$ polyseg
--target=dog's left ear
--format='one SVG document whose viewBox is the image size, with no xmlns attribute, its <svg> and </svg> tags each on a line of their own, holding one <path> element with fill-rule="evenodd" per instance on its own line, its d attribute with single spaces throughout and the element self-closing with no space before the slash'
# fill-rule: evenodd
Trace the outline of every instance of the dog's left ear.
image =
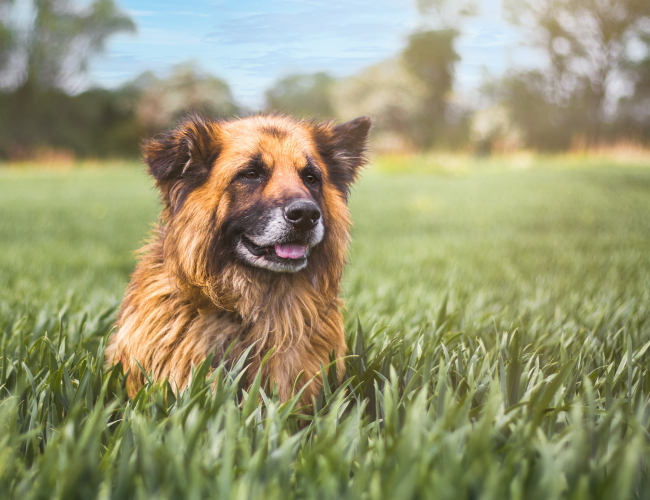
<svg viewBox="0 0 650 500">
<path fill-rule="evenodd" d="M 219 123 L 203 119 L 197 116 L 191 116 L 174 129 L 160 136 L 155 137 L 143 143 L 142 148 L 144 160 L 148 167 L 148 172 L 153 176 L 160 191 L 165 204 L 175 210 L 180 206 L 187 195 L 206 180 L 221 150 L 218 139 Z"/>
<path fill-rule="evenodd" d="M 367 163 L 366 155 L 368 134 L 372 123 L 370 117 L 364 116 L 337 126 L 325 125 L 316 126 L 315 137 L 321 157 L 327 163 L 330 180 L 339 189 L 347 200 L 350 186 L 357 178 L 360 168 Z"/>
</svg>

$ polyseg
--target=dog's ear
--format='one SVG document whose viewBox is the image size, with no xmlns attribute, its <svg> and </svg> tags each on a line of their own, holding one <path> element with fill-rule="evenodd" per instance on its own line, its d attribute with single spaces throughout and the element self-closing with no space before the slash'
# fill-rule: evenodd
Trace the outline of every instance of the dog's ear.
<svg viewBox="0 0 650 500">
<path fill-rule="evenodd" d="M 329 177 L 332 182 L 342 193 L 347 201 L 350 186 L 357 178 L 360 168 L 367 163 L 366 152 L 368 135 L 372 122 L 369 117 L 364 116 L 340 125 L 334 126 L 327 124 L 316 125 L 314 136 L 318 146 L 319 153 L 328 166 Z"/>
<path fill-rule="evenodd" d="M 184 121 L 176 128 L 164 134 L 144 142 L 142 148 L 144 160 L 148 167 L 148 171 L 154 178 L 162 196 L 164 203 L 175 211 L 182 203 L 187 195 L 206 180 L 216 159 L 220 153 L 219 134 L 219 123 L 192 116 Z"/>
</svg>

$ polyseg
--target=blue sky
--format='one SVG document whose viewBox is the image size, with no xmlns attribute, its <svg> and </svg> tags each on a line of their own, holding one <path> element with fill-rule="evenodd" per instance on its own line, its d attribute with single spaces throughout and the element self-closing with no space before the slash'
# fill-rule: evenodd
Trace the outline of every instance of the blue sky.
<svg viewBox="0 0 650 500">
<path fill-rule="evenodd" d="M 93 61 L 90 70 L 91 80 L 102 85 L 114 87 L 149 69 L 164 77 L 174 64 L 191 60 L 196 61 L 200 67 L 228 81 L 238 102 L 252 108 L 264 105 L 264 91 L 277 79 L 290 73 L 324 71 L 338 77 L 345 77 L 382 60 L 397 55 L 405 46 L 409 33 L 424 26 L 423 18 L 417 13 L 414 0 L 196 0 L 174 1 L 116 0 L 121 9 L 137 23 L 137 34 L 118 34 L 109 41 L 106 53 Z M 532 63 L 528 54 L 519 45 L 519 33 L 502 20 L 499 0 L 483 0 L 478 17 L 463 20 L 462 33 L 456 47 L 463 60 L 457 68 L 457 90 L 467 93 L 478 85 L 485 70 L 500 75 L 508 66 Z"/>
</svg>

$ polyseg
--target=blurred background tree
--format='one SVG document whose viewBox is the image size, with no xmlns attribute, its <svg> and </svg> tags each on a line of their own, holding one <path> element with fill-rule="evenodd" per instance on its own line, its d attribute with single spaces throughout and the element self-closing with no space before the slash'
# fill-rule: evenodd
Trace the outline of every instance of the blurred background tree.
<svg viewBox="0 0 650 500">
<path fill-rule="evenodd" d="M 337 82 L 331 89 L 332 101 L 337 118 L 346 121 L 361 115 L 371 115 L 374 121 L 372 130 L 376 151 L 412 151 L 418 148 L 411 134 L 415 122 L 420 113 L 420 106 L 428 95 L 426 85 L 410 72 L 401 57 L 388 60 L 368 68 L 355 75 Z"/>
<path fill-rule="evenodd" d="M 455 67 L 460 58 L 454 47 L 460 32 L 448 26 L 457 25 L 464 18 L 476 12 L 476 3 L 466 1 L 453 3 L 447 0 L 418 0 L 418 8 L 421 14 L 421 27 L 409 37 L 406 48 L 395 58 L 388 59 L 341 80 L 336 80 L 324 73 L 290 75 L 278 81 L 266 92 L 267 110 L 287 113 L 303 117 L 332 118 L 348 120 L 360 115 L 372 115 L 374 122 L 373 133 L 378 150 L 387 151 L 422 150 L 437 146 L 456 147 L 466 141 L 468 128 L 467 111 L 457 104 L 453 94 Z"/>
<path fill-rule="evenodd" d="M 404 65 L 415 78 L 424 92 L 419 97 L 417 112 L 412 115 L 409 121 L 408 132 L 412 142 L 417 149 L 426 150 L 434 147 L 457 148 L 467 143 L 469 127 L 469 107 L 461 104 L 454 91 L 456 67 L 461 58 L 455 47 L 458 41 L 464 21 L 478 13 L 478 3 L 472 0 L 451 1 L 447 0 L 417 0 L 417 5 L 420 15 L 420 27 L 409 37 L 408 43 L 401 56 Z"/>
<path fill-rule="evenodd" d="M 402 56 L 406 66 L 421 83 L 425 90 L 418 108 L 418 112 L 414 115 L 410 127 L 410 133 L 416 146 L 422 149 L 428 149 L 437 144 L 444 143 L 445 139 L 449 139 L 448 131 L 452 121 L 449 107 L 452 95 L 455 65 L 461 59 L 454 48 L 454 43 L 459 33 L 456 29 L 444 29 L 419 32 L 410 36 L 409 42 Z"/>
<path fill-rule="evenodd" d="M 266 91 L 267 110 L 289 114 L 300 117 L 315 117 L 323 119 L 333 118 L 335 114 L 330 95 L 331 88 L 335 80 L 325 72 L 318 72 L 313 74 L 300 74 L 290 75 L 279 80 L 271 88 Z"/>
<path fill-rule="evenodd" d="M 135 31 L 135 25 L 129 18 L 119 12 L 112 0 L 96 0 L 87 7 L 77 8 L 68 0 L 34 0 L 35 14 L 26 34 L 26 39 L 17 46 L 17 57 L 23 60 L 24 67 L 22 87 L 60 88 L 74 92 L 83 81 L 87 70 L 90 57 L 104 50 L 107 38 L 116 33 L 126 31 Z"/>
<path fill-rule="evenodd" d="M 415 0 L 419 11 L 418 25 L 406 39 L 402 50 L 393 56 L 344 78 L 335 78 L 324 72 L 293 74 L 277 80 L 266 92 L 265 110 L 321 119 L 347 120 L 360 115 L 372 115 L 375 151 L 422 151 L 434 148 L 463 149 L 483 154 L 527 148 L 551 150 L 596 146 L 623 140 L 650 144 L 650 2 L 646 0 L 503 0 L 509 22 L 520 28 L 524 39 L 544 64 L 536 69 L 507 71 L 503 76 L 485 80 L 479 92 L 457 88 L 456 71 L 461 60 L 458 48 L 460 37 L 469 30 L 465 21 L 478 12 L 478 1 Z M 147 72 L 116 89 L 91 88 L 87 69 L 93 57 L 101 54 L 112 34 L 135 31 L 135 24 L 109 0 L 39 0 L 23 3 L 12 0 L 0 0 L 0 159 L 27 159 L 52 150 L 79 157 L 138 157 L 140 139 L 171 127 L 188 112 L 197 112 L 212 118 L 227 118 L 245 111 L 235 102 L 228 83 L 190 63 L 174 66 L 166 77 Z M 32 8 L 29 16 L 19 9 Z"/>
<path fill-rule="evenodd" d="M 13 0 L 0 0 L 0 75 L 7 66 L 15 46 L 15 40 L 14 33 L 10 21 L 10 14 Z"/>
<path fill-rule="evenodd" d="M 480 1 L 470 0 L 416 0 L 416 4 L 419 12 L 424 17 L 424 21 L 429 24 L 434 24 L 439 29 L 443 29 L 451 27 L 457 27 L 461 25 L 464 19 L 477 15 L 479 12 L 479 5 Z"/>
<path fill-rule="evenodd" d="M 581 141 L 592 144 L 615 140 L 623 136 L 648 139 L 650 111 L 647 101 L 648 71 L 650 52 L 650 3 L 646 0 L 506 0 L 505 5 L 511 22 L 525 30 L 529 44 L 545 56 L 548 65 L 542 70 L 514 72 L 489 86 L 489 91 L 509 107 L 513 120 L 523 129 L 526 145 L 540 149 L 560 149 L 569 147 L 572 141 Z"/>
<path fill-rule="evenodd" d="M 134 154 L 133 140 L 128 137 L 134 132 L 133 113 L 128 106 L 129 96 L 101 89 L 96 89 L 77 95 L 69 94 L 84 86 L 89 59 L 104 49 L 106 41 L 113 33 L 136 30 L 133 22 L 118 11 L 112 0 L 97 0 L 84 7 L 77 7 L 67 0 L 35 0 L 32 5 L 34 11 L 27 26 L 19 26 L 11 21 L 14 2 L 0 4 L 4 19 L 2 37 L 10 42 L 0 49 L 0 62 L 4 62 L 2 79 L 10 91 L 0 94 L 0 157 L 20 158 L 31 155 L 34 150 L 55 148 L 82 155 L 105 156 L 118 151 Z"/>
<path fill-rule="evenodd" d="M 33 3 L 33 13 L 28 26 L 19 26 L 11 21 L 16 4 L 7 0 L 0 0 L 0 11 L 3 15 L 0 25 L 0 69 L 5 92 L 0 93 L 0 158 L 22 159 L 54 152 L 70 156 L 89 157 L 134 157 L 138 155 L 140 138 L 162 131 L 171 126 L 188 112 L 195 112 L 215 118 L 231 116 L 239 112 L 226 82 L 204 72 L 190 62 L 173 67 L 169 78 L 160 78 L 148 72 L 115 90 L 94 88 L 78 93 L 87 83 L 87 72 L 89 61 L 104 50 L 107 39 L 117 32 L 134 32 L 135 24 L 119 11 L 112 0 L 97 0 L 84 7 L 79 7 L 67 0 L 38 0 Z"/>
<path fill-rule="evenodd" d="M 161 80 L 151 73 L 145 73 L 135 80 L 132 85 L 140 90 L 141 94 L 137 106 L 137 118 L 145 129 L 145 135 L 151 135 L 163 131 L 174 124 L 187 114 L 191 112 L 214 118 L 227 118 L 239 113 L 239 107 L 235 104 L 229 86 L 222 80 L 200 70 L 196 64 L 190 62 L 178 65 L 173 68 L 170 77 Z"/>
</svg>

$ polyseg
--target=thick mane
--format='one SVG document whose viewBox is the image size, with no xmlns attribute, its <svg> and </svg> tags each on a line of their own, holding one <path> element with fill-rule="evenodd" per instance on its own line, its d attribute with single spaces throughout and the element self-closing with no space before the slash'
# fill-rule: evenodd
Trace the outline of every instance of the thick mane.
<svg viewBox="0 0 650 500">
<path fill-rule="evenodd" d="M 334 154 L 337 147 L 345 149 L 336 159 L 319 157 L 319 144 L 310 144 L 317 160 L 324 168 L 321 210 L 325 231 L 321 241 L 311 249 L 306 267 L 296 272 L 274 272 L 241 262 L 232 251 L 231 225 L 239 216 L 229 189 L 230 146 L 249 147 L 256 134 L 264 133 L 276 142 L 294 136 L 303 141 L 315 141 L 314 136 L 326 134 L 324 128 L 314 129 L 312 124 L 293 121 L 285 117 L 266 117 L 256 120 L 240 120 L 233 123 L 237 133 L 228 136 L 228 123 L 191 122 L 187 128 L 173 131 L 162 140 L 146 143 L 145 157 L 165 201 L 159 224 L 150 243 L 141 250 L 140 260 L 127 289 L 118 318 L 118 331 L 112 336 L 107 349 L 107 363 L 111 365 L 119 360 L 129 373 L 129 391 L 133 395 L 145 381 L 137 362 L 156 379 L 167 378 L 181 390 L 188 382 L 192 366 L 201 363 L 209 352 L 214 351 L 218 363 L 230 344 L 237 341 L 229 356 L 236 358 L 252 344 L 249 377 L 254 376 L 265 354 L 273 348 L 274 352 L 264 369 L 264 375 L 278 384 L 281 398 L 288 398 L 298 376 L 304 371 L 301 384 L 319 372 L 321 362 L 325 365 L 333 351 L 338 359 L 345 354 L 339 287 L 346 260 L 350 223 L 345 191 L 333 181 L 342 182 L 341 172 L 330 170 L 330 163 L 337 162 L 333 169 L 355 168 L 360 165 L 343 165 L 340 159 L 357 153 L 342 139 L 336 136 L 336 127 L 329 125 L 327 152 Z M 218 145 L 220 157 L 215 160 L 209 144 Z M 317 381 L 307 392 L 308 397 L 317 393 L 319 385 Z M 200 164 L 192 173 L 192 157 Z M 346 133 L 354 134 L 356 129 L 353 125 Z M 352 180 L 357 172 L 349 172 L 347 176 Z M 344 369 L 339 359 L 338 370 Z"/>
<path fill-rule="evenodd" d="M 237 264 L 229 267 L 208 285 L 208 297 L 193 284 L 161 271 L 165 269 L 163 254 L 164 240 L 159 239 L 145 247 L 141 262 L 127 291 L 118 320 L 119 331 L 141 332 L 136 348 L 131 354 L 146 370 L 151 371 L 157 380 L 166 377 L 181 388 L 188 382 L 192 364 L 198 365 L 210 350 L 215 350 L 215 359 L 220 359 L 232 341 L 238 341 L 231 355 L 235 358 L 254 342 L 255 347 L 251 361 L 250 373 L 255 373 L 264 355 L 271 347 L 275 347 L 274 358 L 294 349 L 300 350 L 306 339 L 311 339 L 320 347 L 326 360 L 331 350 L 325 352 L 322 338 L 335 334 L 342 326 L 339 321 L 333 321 L 328 317 L 332 313 L 337 314 L 342 303 L 336 294 L 320 294 L 307 275 L 281 274 L 275 278 Z M 120 361 L 131 370 L 134 385 L 139 386 L 144 383 L 144 376 L 136 365 L 117 353 L 117 343 L 112 343 L 107 351 L 108 360 Z"/>
</svg>

